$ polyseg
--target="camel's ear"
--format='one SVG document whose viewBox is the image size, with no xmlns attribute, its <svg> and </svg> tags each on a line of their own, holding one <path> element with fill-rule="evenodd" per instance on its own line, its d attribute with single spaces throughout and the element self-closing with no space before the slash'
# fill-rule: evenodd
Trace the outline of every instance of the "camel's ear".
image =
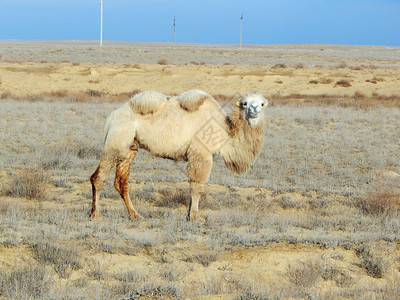
<svg viewBox="0 0 400 300">
<path fill-rule="evenodd" d="M 240 107 L 241 103 L 242 102 L 238 101 L 236 102 L 236 106 Z"/>
</svg>

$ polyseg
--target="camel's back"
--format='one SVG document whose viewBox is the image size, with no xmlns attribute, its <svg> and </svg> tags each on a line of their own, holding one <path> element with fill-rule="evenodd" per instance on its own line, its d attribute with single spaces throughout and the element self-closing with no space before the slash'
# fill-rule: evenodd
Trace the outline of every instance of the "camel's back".
<svg viewBox="0 0 400 300">
<path fill-rule="evenodd" d="M 226 115 L 223 111 L 218 103 L 211 97 L 199 97 L 199 101 L 202 104 L 197 106 L 195 101 L 188 99 L 183 101 L 178 96 L 162 102 L 158 110 L 150 114 L 136 114 L 137 127 L 136 130 L 136 138 L 139 143 L 155 155 L 176 158 L 181 158 L 186 152 L 189 146 L 195 142 L 204 144 L 204 139 L 207 141 L 215 140 L 218 134 L 218 140 L 226 138 L 226 132 L 225 125 Z M 205 145 L 211 153 L 215 151 L 212 146 Z M 185 104 L 189 104 L 190 109 L 184 108 Z M 198 109 L 193 109 L 196 105 Z"/>
</svg>

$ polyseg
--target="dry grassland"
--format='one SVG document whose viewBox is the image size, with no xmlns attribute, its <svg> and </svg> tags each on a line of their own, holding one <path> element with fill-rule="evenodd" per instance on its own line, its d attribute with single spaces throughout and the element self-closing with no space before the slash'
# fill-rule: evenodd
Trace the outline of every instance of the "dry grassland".
<svg viewBox="0 0 400 300">
<path fill-rule="evenodd" d="M 377 60 L 356 47 L 358 55 L 337 57 L 347 63 L 341 65 L 331 57 L 325 57 L 331 64 L 321 65 L 323 58 L 307 57 L 285 52 L 287 63 L 277 60 L 276 48 L 249 51 L 260 59 L 269 53 L 276 60 L 268 66 L 241 63 L 244 56 L 235 52 L 229 64 L 208 62 L 204 52 L 231 51 L 198 47 L 180 49 L 188 63 L 172 64 L 180 58 L 148 46 L 141 50 L 156 54 L 130 62 L 112 60 L 110 64 L 88 59 L 83 52 L 106 54 L 95 49 L 81 48 L 58 51 L 61 46 L 41 46 L 30 54 L 20 45 L 2 43 L 0 69 L 0 202 L 0 299 L 286 299 L 397 299 L 400 292 L 400 182 L 400 147 L 399 70 L 394 61 Z M 186 164 L 152 157 L 141 151 L 131 169 L 131 198 L 144 220 L 134 221 L 129 218 L 110 177 L 103 191 L 100 206 L 102 217 L 100 221 L 89 221 L 91 198 L 90 176 L 96 167 L 102 149 L 103 127 L 107 115 L 131 94 L 141 90 L 154 89 L 174 95 L 190 88 L 201 88 L 215 95 L 229 112 L 234 96 L 250 89 L 262 90 L 273 105 L 268 109 L 264 148 L 251 170 L 244 176 L 228 174 L 221 158 L 216 157 L 206 196 L 201 202 L 201 212 L 205 218 L 204 223 L 185 222 L 185 213 L 189 187 L 186 176 Z M 115 57 L 123 56 L 128 47 L 113 51 Z M 46 56 L 46 62 L 34 61 L 33 54 Z M 157 64 L 157 59 L 166 58 L 168 64 Z M 73 61 L 70 57 L 78 57 L 83 61 Z M 145 60 L 154 58 L 154 65 Z"/>
</svg>

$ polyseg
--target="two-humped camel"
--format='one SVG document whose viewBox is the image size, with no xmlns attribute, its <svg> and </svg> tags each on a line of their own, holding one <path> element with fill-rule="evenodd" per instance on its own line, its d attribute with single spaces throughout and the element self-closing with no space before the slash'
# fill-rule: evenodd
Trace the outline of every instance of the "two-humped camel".
<svg viewBox="0 0 400 300">
<path fill-rule="evenodd" d="M 174 97 L 169 97 L 154 91 L 149 91 L 137 94 L 121 107 L 113 111 L 106 122 L 104 147 L 99 165 L 91 178 L 93 196 L 92 201 L 91 218 L 95 219 L 99 217 L 97 206 L 101 189 L 111 169 L 116 166 L 116 173 L 114 185 L 124 201 L 130 216 L 136 219 L 141 217 L 134 208 L 129 196 L 128 182 L 131 164 L 134 160 L 139 148 L 143 149 L 158 157 L 167 158 L 180 161 L 188 161 L 187 173 L 190 179 L 191 197 L 187 214 L 187 220 L 193 220 L 197 218 L 199 200 L 203 191 L 203 186 L 209 177 L 213 162 L 213 154 L 218 153 L 222 155 L 228 168 L 235 173 L 243 173 L 248 169 L 261 149 L 263 143 L 264 123 L 263 109 L 268 105 L 268 101 L 258 92 L 250 92 L 238 100 L 230 118 L 211 95 L 199 90 L 191 90 Z"/>
</svg>

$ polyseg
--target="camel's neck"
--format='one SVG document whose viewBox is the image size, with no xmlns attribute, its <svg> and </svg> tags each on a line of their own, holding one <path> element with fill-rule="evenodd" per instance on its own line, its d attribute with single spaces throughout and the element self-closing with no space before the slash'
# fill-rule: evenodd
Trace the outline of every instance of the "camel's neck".
<svg viewBox="0 0 400 300">
<path fill-rule="evenodd" d="M 231 116 L 227 120 L 228 131 L 230 138 L 229 140 L 220 151 L 221 155 L 224 157 L 225 163 L 230 170 L 236 173 L 242 173 L 246 172 L 253 162 L 257 154 L 259 153 L 263 143 L 264 128 L 264 124 L 261 120 L 257 126 L 253 128 L 248 124 L 247 120 L 243 119 L 239 108 L 235 108 Z"/>
</svg>

